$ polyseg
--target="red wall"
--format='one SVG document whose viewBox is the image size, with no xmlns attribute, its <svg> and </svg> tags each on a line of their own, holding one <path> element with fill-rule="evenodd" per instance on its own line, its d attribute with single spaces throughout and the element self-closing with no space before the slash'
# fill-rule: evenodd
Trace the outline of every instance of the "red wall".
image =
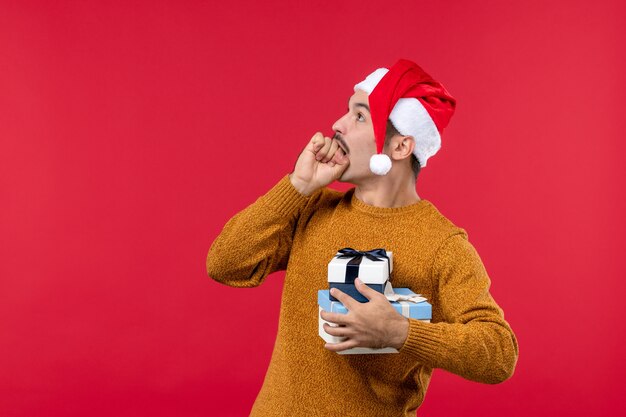
<svg viewBox="0 0 626 417">
<path fill-rule="evenodd" d="M 514 377 L 499 386 L 480 385 L 437 369 L 419 416 L 614 416 L 625 410 L 620 395 L 625 374 L 623 338 L 626 201 L 624 197 L 625 8 L 620 1 L 570 1 L 382 2 L 366 0 L 337 2 L 223 2 L 0 2 L 0 416 L 246 416 L 262 383 L 275 337 L 283 273 L 273 274 L 260 288 L 244 290 L 225 287 L 206 277 L 204 256 L 224 223 L 290 171 L 302 147 L 317 129 L 330 134 L 332 123 L 343 113 L 353 85 L 377 67 L 392 65 L 400 56 L 415 61 L 443 82 L 458 101 L 458 109 L 443 137 L 443 147 L 419 176 L 418 192 L 469 233 L 492 278 L 492 292 L 520 340 L 520 357 Z"/>
</svg>

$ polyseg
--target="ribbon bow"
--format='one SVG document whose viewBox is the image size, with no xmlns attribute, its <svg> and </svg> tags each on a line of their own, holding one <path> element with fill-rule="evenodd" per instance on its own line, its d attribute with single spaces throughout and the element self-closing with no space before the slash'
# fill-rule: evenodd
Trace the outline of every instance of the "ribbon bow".
<svg viewBox="0 0 626 417">
<path fill-rule="evenodd" d="M 349 272 L 351 265 L 353 269 L 356 265 L 356 272 L 358 272 L 358 266 L 361 262 L 364 256 L 372 261 L 383 261 L 383 258 L 387 260 L 388 269 L 390 275 L 390 264 L 388 255 L 386 253 L 385 249 L 381 248 L 374 249 L 367 251 L 359 251 L 352 248 L 344 248 L 337 251 L 341 254 L 335 257 L 342 259 L 348 258 L 352 258 L 348 263 L 348 275 L 353 275 Z M 347 276 L 346 282 L 354 282 L 355 277 L 351 276 Z"/>
<path fill-rule="evenodd" d="M 373 261 L 382 261 L 381 257 L 382 258 L 389 259 L 386 253 L 385 249 L 379 248 L 368 251 L 360 251 L 350 248 L 344 248 L 337 251 L 342 254 L 336 256 L 339 258 L 350 258 L 359 257 L 359 261 L 364 256 Z"/>
</svg>

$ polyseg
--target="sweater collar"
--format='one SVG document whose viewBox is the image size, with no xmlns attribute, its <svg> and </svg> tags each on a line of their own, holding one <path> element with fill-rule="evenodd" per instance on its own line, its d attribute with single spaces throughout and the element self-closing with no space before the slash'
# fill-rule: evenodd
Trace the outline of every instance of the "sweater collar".
<svg viewBox="0 0 626 417">
<path fill-rule="evenodd" d="M 371 214 L 380 215 L 420 214 L 431 204 L 428 200 L 423 199 L 409 205 L 397 207 L 380 207 L 369 205 L 358 199 L 355 194 L 355 188 L 352 188 L 346 192 L 346 196 L 350 202 L 350 205 L 354 208 L 360 211 Z"/>
</svg>

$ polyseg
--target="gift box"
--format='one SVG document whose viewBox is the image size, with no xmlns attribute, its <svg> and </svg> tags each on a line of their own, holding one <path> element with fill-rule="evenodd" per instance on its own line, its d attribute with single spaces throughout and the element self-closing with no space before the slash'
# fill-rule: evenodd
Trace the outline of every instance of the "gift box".
<svg viewBox="0 0 626 417">
<path fill-rule="evenodd" d="M 393 301 L 389 303 L 401 314 L 405 317 L 416 319 L 430 323 L 432 316 L 432 306 L 425 299 L 407 288 L 393 288 L 394 294 L 406 297 L 413 297 L 418 300 L 424 300 L 419 302 L 405 301 Z M 345 338 L 331 335 L 324 330 L 323 324 L 327 323 L 331 326 L 336 326 L 335 324 L 325 321 L 321 316 L 321 310 L 342 314 L 347 314 L 348 310 L 343 304 L 338 301 L 332 301 L 329 297 L 329 290 L 318 290 L 318 331 L 321 338 L 328 343 L 338 343 L 346 339 Z M 394 353 L 399 352 L 394 348 L 390 347 L 384 348 L 373 348 L 357 347 L 338 352 L 341 354 L 371 354 Z"/>
<path fill-rule="evenodd" d="M 355 288 L 354 279 L 358 277 L 364 284 L 378 292 L 383 293 L 393 268 L 393 257 L 392 252 L 388 252 L 383 249 L 375 249 L 368 251 L 358 251 L 351 248 L 344 248 L 339 250 L 335 256 L 328 264 L 328 278 L 329 288 L 336 288 L 349 295 L 353 298 L 360 302 L 365 302 L 369 301 Z M 330 301 L 337 301 L 336 298 L 329 294 Z"/>
</svg>

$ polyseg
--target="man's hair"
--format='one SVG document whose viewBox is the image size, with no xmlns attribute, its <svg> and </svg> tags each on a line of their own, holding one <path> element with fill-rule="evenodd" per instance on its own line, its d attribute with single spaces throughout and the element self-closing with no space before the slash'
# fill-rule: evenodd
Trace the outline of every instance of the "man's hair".
<svg viewBox="0 0 626 417">
<path fill-rule="evenodd" d="M 388 146 L 390 142 L 392 137 L 396 135 L 401 135 L 397 130 L 390 120 L 387 120 L 387 123 L 385 141 L 384 146 Z M 421 169 L 421 165 L 413 153 L 411 156 L 411 167 L 416 178 L 416 180 Z"/>
</svg>

